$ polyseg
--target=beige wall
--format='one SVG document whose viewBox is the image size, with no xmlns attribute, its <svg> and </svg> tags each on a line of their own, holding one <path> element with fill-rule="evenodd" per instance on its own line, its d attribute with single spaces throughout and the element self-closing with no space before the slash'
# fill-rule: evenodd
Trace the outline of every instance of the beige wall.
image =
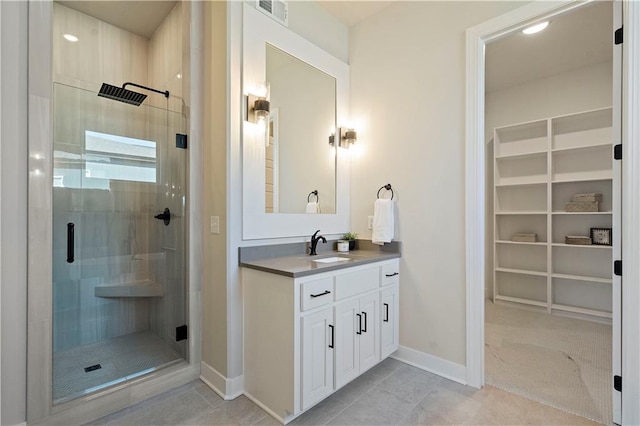
<svg viewBox="0 0 640 426">
<path fill-rule="evenodd" d="M 497 91 L 486 93 L 485 104 L 485 136 L 487 143 L 486 159 L 487 183 L 486 247 L 485 281 L 487 297 L 492 297 L 493 287 L 493 153 L 493 128 L 507 125 L 611 106 L 612 102 L 612 62 L 605 62 Z"/>
<path fill-rule="evenodd" d="M 205 68 L 205 108 L 204 159 L 205 163 L 203 200 L 204 204 L 203 229 L 205 236 L 203 255 L 203 338 L 202 361 L 227 378 L 236 378 L 243 373 L 241 270 L 238 266 L 238 247 L 304 241 L 308 236 L 294 238 L 242 241 L 242 164 L 241 160 L 242 96 L 242 4 L 254 6 L 254 2 L 206 2 Z M 348 32 L 346 27 L 314 2 L 297 2 L 289 2 L 289 28 L 342 60 L 346 60 L 348 48 Z M 220 215 L 220 236 L 209 233 L 209 219 L 211 215 Z"/>
<path fill-rule="evenodd" d="M 521 6 L 521 2 L 398 2 L 353 27 L 350 32 L 349 54 L 351 70 L 351 118 L 362 125 L 359 141 L 361 153 L 352 160 L 351 193 L 352 230 L 367 238 L 371 235 L 367 228 L 367 216 L 372 214 L 375 195 L 381 184 L 392 183 L 397 200 L 396 239 L 403 242 L 401 265 L 402 281 L 400 301 L 400 345 L 460 364 L 465 364 L 464 145 L 465 113 L 465 29 Z"/>
<path fill-rule="evenodd" d="M 203 257 L 202 317 L 203 325 L 202 360 L 223 375 L 228 376 L 227 289 L 227 195 L 227 122 L 228 118 L 227 105 L 227 88 L 226 84 L 229 70 L 227 66 L 227 4 L 223 2 L 205 2 L 204 62 L 205 72 L 205 86 L 203 90 L 205 94 L 203 144 L 204 159 L 203 192 L 204 213 L 201 228 L 205 235 Z M 210 234 L 209 229 L 209 220 L 212 215 L 220 216 L 220 234 Z M 238 214 L 232 219 L 240 220 L 242 214 Z"/>
</svg>

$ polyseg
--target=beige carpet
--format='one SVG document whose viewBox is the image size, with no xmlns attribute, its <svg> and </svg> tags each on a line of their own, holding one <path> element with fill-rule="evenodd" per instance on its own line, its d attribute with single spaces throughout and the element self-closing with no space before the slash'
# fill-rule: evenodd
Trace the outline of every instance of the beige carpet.
<svg viewBox="0 0 640 426">
<path fill-rule="evenodd" d="M 562 317 L 506 305 L 494 304 L 489 301 L 485 306 L 485 376 L 487 384 L 605 424 L 612 424 L 611 326 L 589 321 Z"/>
</svg>

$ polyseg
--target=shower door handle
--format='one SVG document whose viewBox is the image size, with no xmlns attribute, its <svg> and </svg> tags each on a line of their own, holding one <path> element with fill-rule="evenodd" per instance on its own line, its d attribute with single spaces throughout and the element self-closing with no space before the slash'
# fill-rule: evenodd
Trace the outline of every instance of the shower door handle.
<svg viewBox="0 0 640 426">
<path fill-rule="evenodd" d="M 69 263 L 73 263 L 74 261 L 74 230 L 75 226 L 74 223 L 69 222 L 67 225 L 67 262 Z"/>
<path fill-rule="evenodd" d="M 169 209 L 170 208 L 165 208 L 163 212 L 158 214 L 154 216 L 154 218 L 159 220 L 163 220 L 165 226 L 168 226 L 170 222 L 171 218 L 171 213 Z"/>
</svg>

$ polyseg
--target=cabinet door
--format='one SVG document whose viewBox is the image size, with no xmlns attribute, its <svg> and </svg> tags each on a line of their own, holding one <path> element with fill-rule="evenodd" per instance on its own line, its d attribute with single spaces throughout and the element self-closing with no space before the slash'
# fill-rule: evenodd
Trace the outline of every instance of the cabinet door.
<svg viewBox="0 0 640 426">
<path fill-rule="evenodd" d="M 359 375 L 359 351 L 358 338 L 361 334 L 361 325 L 362 317 L 359 307 L 359 300 L 356 299 L 335 305 L 335 350 L 336 390 Z"/>
<path fill-rule="evenodd" d="M 397 308 L 398 304 L 398 286 L 394 285 L 393 287 L 382 291 L 381 294 L 381 310 L 380 314 L 381 318 L 381 359 L 385 358 L 398 349 L 398 319 L 397 321 L 398 312 Z"/>
<path fill-rule="evenodd" d="M 379 314 L 380 292 L 376 292 L 360 298 L 360 313 L 362 316 L 362 333 L 358 335 L 359 341 L 359 355 L 360 373 L 361 373 L 377 364 L 380 359 L 380 319 Z"/>
<path fill-rule="evenodd" d="M 332 309 L 328 308 L 316 313 L 302 317 L 302 410 L 306 409 L 333 392 L 334 356 L 332 347 L 334 346 L 334 333 L 332 319 Z"/>
</svg>

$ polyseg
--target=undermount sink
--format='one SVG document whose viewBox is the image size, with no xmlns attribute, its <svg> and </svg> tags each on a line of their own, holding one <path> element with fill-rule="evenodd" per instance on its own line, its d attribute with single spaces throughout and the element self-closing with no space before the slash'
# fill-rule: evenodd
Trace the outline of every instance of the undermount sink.
<svg viewBox="0 0 640 426">
<path fill-rule="evenodd" d="M 311 261 L 318 263 L 332 263 L 344 261 L 348 261 L 350 259 L 346 257 L 337 257 L 333 256 L 335 257 L 331 257 L 319 259 L 314 259 Z"/>
</svg>

